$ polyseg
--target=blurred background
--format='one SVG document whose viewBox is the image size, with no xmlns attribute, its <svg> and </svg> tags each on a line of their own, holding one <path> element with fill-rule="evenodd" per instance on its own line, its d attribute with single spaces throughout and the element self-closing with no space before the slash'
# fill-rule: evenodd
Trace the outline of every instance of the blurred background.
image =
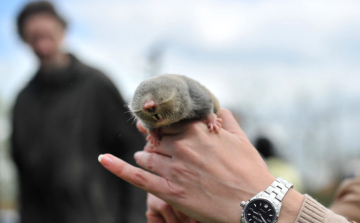
<svg viewBox="0 0 360 223">
<path fill-rule="evenodd" d="M 184 74 L 201 82 L 215 94 L 223 107 L 231 110 L 238 118 L 240 125 L 254 142 L 259 136 L 268 138 L 279 155 L 297 170 L 302 180 L 303 192 L 309 193 L 324 204 L 328 205 L 339 182 L 346 177 L 357 175 L 360 171 L 359 157 L 360 151 L 360 2 L 353 0 L 296 0 L 292 1 L 276 0 L 267 1 L 263 0 L 250 1 L 246 0 L 153 1 L 147 0 L 126 1 L 114 0 L 58 0 L 53 2 L 70 24 L 64 47 L 85 62 L 104 71 L 116 84 L 124 98 L 129 101 L 138 84 L 143 80 L 152 76 L 164 73 Z M 32 77 L 38 66 L 36 58 L 31 51 L 19 38 L 16 31 L 15 17 L 23 5 L 29 1 L 23 0 L 2 0 L 0 4 L 0 204 L 3 221 L 16 218 L 17 181 L 15 168 L 9 154 L 9 145 L 11 109 L 17 94 Z"/>
</svg>

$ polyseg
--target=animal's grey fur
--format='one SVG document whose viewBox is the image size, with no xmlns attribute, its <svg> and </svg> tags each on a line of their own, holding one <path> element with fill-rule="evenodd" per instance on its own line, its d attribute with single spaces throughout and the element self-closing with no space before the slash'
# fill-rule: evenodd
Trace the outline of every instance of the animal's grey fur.
<svg viewBox="0 0 360 223">
<path fill-rule="evenodd" d="M 146 128 L 151 129 L 162 127 L 156 123 L 151 116 L 155 114 L 160 114 L 168 119 L 167 125 L 178 122 L 185 119 L 196 119 L 200 120 L 205 119 L 208 114 L 217 113 L 219 109 L 219 104 L 216 98 L 212 95 L 210 91 L 203 86 L 198 82 L 185 76 L 170 74 L 164 74 L 149 79 L 142 82 L 138 87 L 130 104 L 130 109 L 135 116 L 140 119 Z M 158 107 L 154 113 L 151 113 L 143 111 L 143 106 L 148 99 L 154 100 L 158 105 Z"/>
</svg>

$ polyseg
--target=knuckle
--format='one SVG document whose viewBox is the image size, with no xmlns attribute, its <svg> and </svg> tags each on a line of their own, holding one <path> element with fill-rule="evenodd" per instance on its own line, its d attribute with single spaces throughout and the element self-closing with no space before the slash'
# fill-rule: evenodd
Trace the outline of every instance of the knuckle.
<svg viewBox="0 0 360 223">
<path fill-rule="evenodd" d="M 144 153 L 137 161 L 138 164 L 142 167 L 150 171 L 154 170 L 153 169 L 154 159 L 154 154 L 152 153 Z"/>
<path fill-rule="evenodd" d="M 163 219 L 158 217 L 156 214 L 151 211 L 147 211 L 145 214 L 146 217 L 148 221 L 146 222 L 151 223 L 165 223 Z"/>
<path fill-rule="evenodd" d="M 163 203 L 159 204 L 159 211 L 163 213 L 163 212 L 167 212 L 170 211 L 171 207 L 170 205 L 165 202 L 161 202 Z"/>
<path fill-rule="evenodd" d="M 138 170 L 131 176 L 131 180 L 136 186 L 141 187 L 147 186 L 146 185 L 147 181 L 145 177 L 144 172 L 140 171 L 142 170 Z"/>
<path fill-rule="evenodd" d="M 149 210 L 147 210 L 145 214 L 147 218 L 151 218 L 153 216 L 153 212 Z"/>
<path fill-rule="evenodd" d="M 173 198 L 175 202 L 177 202 L 185 197 L 186 193 L 186 191 L 185 190 L 180 188 L 181 187 L 172 186 L 174 185 L 169 184 L 168 188 L 167 186 L 167 191 L 166 191 L 168 195 L 169 195 Z"/>
<path fill-rule="evenodd" d="M 145 167 L 147 170 L 152 171 L 153 169 L 154 158 L 154 154 L 152 153 L 150 153 L 145 159 Z"/>
</svg>

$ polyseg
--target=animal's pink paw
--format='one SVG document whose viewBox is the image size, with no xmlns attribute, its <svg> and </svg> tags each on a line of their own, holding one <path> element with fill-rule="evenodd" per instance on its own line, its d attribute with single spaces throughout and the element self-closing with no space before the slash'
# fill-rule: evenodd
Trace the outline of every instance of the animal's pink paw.
<svg viewBox="0 0 360 223">
<path fill-rule="evenodd" d="M 159 141 L 159 137 L 160 135 L 156 132 L 150 131 L 150 132 L 146 139 L 148 141 L 153 145 L 156 146 L 158 146 L 160 142 Z"/>
<path fill-rule="evenodd" d="M 222 119 L 221 118 L 217 118 L 217 116 L 216 115 L 212 113 L 207 116 L 207 120 L 206 120 L 208 127 L 210 131 L 210 132 L 214 130 L 216 133 L 222 128 L 221 121 L 222 123 Z"/>
</svg>

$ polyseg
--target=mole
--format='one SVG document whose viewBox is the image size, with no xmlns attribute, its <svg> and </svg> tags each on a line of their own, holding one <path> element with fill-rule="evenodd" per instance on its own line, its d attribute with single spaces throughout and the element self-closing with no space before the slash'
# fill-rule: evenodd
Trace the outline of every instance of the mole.
<svg viewBox="0 0 360 223">
<path fill-rule="evenodd" d="M 172 74 L 165 74 L 153 77 L 142 82 L 138 86 L 130 103 L 129 108 L 132 114 L 139 120 L 145 128 L 149 130 L 149 134 L 147 140 L 154 145 L 158 145 L 161 134 L 161 127 L 167 126 L 185 120 L 205 120 L 211 133 L 213 130 L 216 134 L 221 128 L 221 119 L 217 117 L 220 107 L 219 101 L 211 92 L 197 81 L 185 76 Z"/>
</svg>

